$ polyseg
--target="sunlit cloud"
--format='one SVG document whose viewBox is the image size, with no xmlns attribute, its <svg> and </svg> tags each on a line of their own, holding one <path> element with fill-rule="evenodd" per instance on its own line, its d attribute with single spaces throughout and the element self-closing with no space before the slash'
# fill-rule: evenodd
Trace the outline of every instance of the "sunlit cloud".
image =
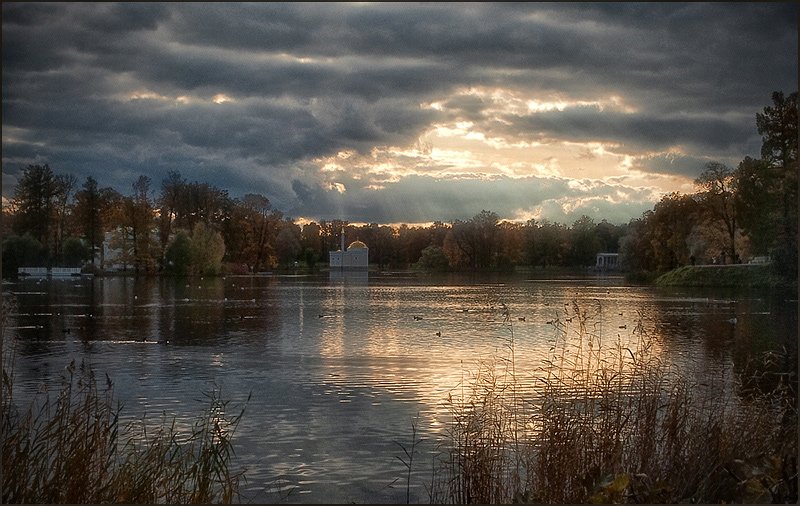
<svg viewBox="0 0 800 506">
<path fill-rule="evenodd" d="M 232 101 L 232 99 L 226 95 L 222 93 L 221 93 L 214 95 L 212 98 L 212 102 L 216 104 L 221 104 Z"/>
<path fill-rule="evenodd" d="M 707 161 L 717 160 L 734 167 L 744 156 L 759 156 L 760 142 L 753 116 L 768 103 L 771 91 L 796 89 L 796 7 L 790 4 L 744 4 L 736 9 L 710 4 L 631 7 L 627 4 L 470 4 L 470 10 L 435 4 L 223 4 L 199 8 L 179 3 L 147 4 L 128 13 L 84 4 L 3 4 L 3 197 L 11 196 L 21 169 L 28 163 L 49 163 L 53 170 L 88 177 L 125 193 L 139 174 L 149 175 L 157 186 L 168 170 L 224 188 L 234 197 L 253 192 L 265 194 L 276 207 L 297 218 L 421 223 L 464 218 L 488 208 L 507 220 L 531 217 L 568 220 L 582 212 L 623 222 L 637 216 L 671 191 L 693 191 L 693 182 Z"/>
</svg>

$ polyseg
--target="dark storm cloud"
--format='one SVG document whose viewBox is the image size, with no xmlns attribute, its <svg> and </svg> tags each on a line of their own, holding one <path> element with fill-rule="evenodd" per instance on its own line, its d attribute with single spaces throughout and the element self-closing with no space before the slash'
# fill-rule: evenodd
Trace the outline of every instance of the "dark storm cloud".
<svg viewBox="0 0 800 506">
<path fill-rule="evenodd" d="M 346 181 L 344 194 L 326 187 L 312 160 L 352 149 L 366 155 L 375 147 L 412 145 L 434 123 L 469 119 L 485 131 L 512 139 L 608 140 L 639 151 L 684 147 L 682 163 L 656 156 L 641 161 L 640 170 L 691 176 L 690 162 L 710 157 L 733 158 L 759 154 L 753 119 L 774 90 L 794 91 L 797 72 L 796 6 L 789 4 L 583 4 L 442 4 L 151 3 L 72 4 L 3 3 L 3 172 L 12 178 L 26 163 L 48 162 L 56 171 L 94 177 L 126 193 L 136 175 L 147 174 L 158 184 L 169 169 L 229 189 L 232 195 L 257 191 L 299 213 L 354 212 L 364 221 L 412 221 L 463 217 L 477 207 L 498 208 L 507 197 L 509 211 L 525 207 L 513 184 L 459 181 L 436 184 L 426 178 L 392 183 L 392 191 L 366 190 L 369 178 Z M 533 114 L 496 114 L 483 98 L 463 92 L 474 87 L 506 89 L 530 98 L 557 96 L 586 101 L 619 95 L 636 110 L 632 114 L 584 106 Z M 426 199 L 408 208 L 406 220 L 392 195 L 426 195 Z M 420 107 L 434 100 L 444 104 L 442 111 Z M 531 186 L 529 190 L 539 200 L 545 189 Z M 215 105 L 212 98 L 224 95 L 229 101 Z M 5 196 L 14 190 L 4 183 Z"/>
</svg>

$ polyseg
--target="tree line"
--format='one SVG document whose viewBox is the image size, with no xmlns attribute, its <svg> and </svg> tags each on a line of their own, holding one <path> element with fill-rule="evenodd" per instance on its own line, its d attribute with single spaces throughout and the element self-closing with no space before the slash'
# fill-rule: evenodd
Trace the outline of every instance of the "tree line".
<svg viewBox="0 0 800 506">
<path fill-rule="evenodd" d="M 694 194 L 669 193 L 649 211 L 621 226 L 583 216 L 569 226 L 541 219 L 518 223 L 501 220 L 495 212 L 485 210 L 471 218 L 423 226 L 354 225 L 340 219 L 299 224 L 273 207 L 268 198 L 255 192 L 233 199 L 227 191 L 204 182 L 188 181 L 178 172 L 169 172 L 157 189 L 150 177 L 140 175 L 125 194 L 108 187 L 101 188 L 91 175 L 79 187 L 76 176 L 56 173 L 47 165 L 29 165 L 21 174 L 10 206 L 3 209 L 3 275 L 14 275 L 18 266 L 85 266 L 96 271 L 105 267 L 107 248 L 114 249 L 114 262 L 138 274 L 190 274 L 249 273 L 301 266 L 312 268 L 327 261 L 328 252 L 337 249 L 343 229 L 348 243 L 358 238 L 370 247 L 370 262 L 381 268 L 419 267 L 428 270 L 504 270 L 520 265 L 578 267 L 592 266 L 597 252 L 619 253 L 623 266 L 635 271 L 663 271 L 691 263 L 736 263 L 752 256 L 769 256 L 785 275 L 797 276 L 797 91 L 787 96 L 775 91 L 771 104 L 756 115 L 756 125 L 763 141 L 760 159 L 746 157 L 735 169 L 718 162 L 709 162 L 695 182 Z"/>
</svg>

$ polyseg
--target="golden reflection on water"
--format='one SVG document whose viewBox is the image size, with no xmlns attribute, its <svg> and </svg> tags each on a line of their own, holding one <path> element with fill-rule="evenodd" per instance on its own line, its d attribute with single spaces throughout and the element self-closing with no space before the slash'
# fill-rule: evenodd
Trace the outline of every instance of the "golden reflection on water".
<svg viewBox="0 0 800 506">
<path fill-rule="evenodd" d="M 498 380 L 513 386 L 518 394 L 533 403 L 543 394 L 544 386 L 556 379 L 566 388 L 581 390 L 605 387 L 626 391 L 632 381 L 637 360 L 659 361 L 664 367 L 687 371 L 697 370 L 698 360 L 692 353 L 671 353 L 665 342 L 670 339 L 663 326 L 653 325 L 652 318 L 631 308 L 631 292 L 607 288 L 562 286 L 558 291 L 518 290 L 503 286 L 465 287 L 461 286 L 421 287 L 416 298 L 415 287 L 370 286 L 366 283 L 350 285 L 344 283 L 328 288 L 322 306 L 325 311 L 321 333 L 320 355 L 328 359 L 357 359 L 358 365 L 341 366 L 329 380 L 341 387 L 354 386 L 383 390 L 400 400 L 413 399 L 428 418 L 427 431 L 442 432 L 455 404 L 465 401 L 478 375 L 493 367 Z M 730 393 L 734 386 L 731 375 L 723 376 L 714 386 Z M 639 297 L 637 305 L 653 304 L 645 297 Z"/>
</svg>

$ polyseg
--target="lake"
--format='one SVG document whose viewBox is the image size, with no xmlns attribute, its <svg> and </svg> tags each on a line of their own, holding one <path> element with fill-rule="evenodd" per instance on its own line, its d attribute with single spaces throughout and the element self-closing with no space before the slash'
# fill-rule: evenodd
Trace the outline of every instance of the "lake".
<svg viewBox="0 0 800 506">
<path fill-rule="evenodd" d="M 536 375 L 558 335 L 553 322 L 575 317 L 575 309 L 589 313 L 592 332 L 606 343 L 631 343 L 638 322 L 652 339 L 657 353 L 698 382 L 734 389 L 733 374 L 763 351 L 785 347 L 789 352 L 783 368 L 797 370 L 797 302 L 760 293 L 662 289 L 626 285 L 621 278 L 526 279 L 522 276 L 416 276 L 397 274 L 238 277 L 173 279 L 110 277 L 101 278 L 29 279 L 3 283 L 3 299 L 14 301 L 4 330 L 5 347 L 16 337 L 16 399 L 30 397 L 44 381 L 54 385 L 71 359 L 88 361 L 99 375 L 108 373 L 128 419 L 165 413 L 187 424 L 208 406 L 203 394 L 218 384 L 223 398 L 240 407 L 252 395 L 235 438 L 236 464 L 247 468 L 247 481 L 242 488 L 244 502 L 406 502 L 406 468 L 398 458 L 411 443 L 413 422 L 421 439 L 410 487 L 412 502 L 427 502 L 431 463 L 448 418 L 447 395 L 458 390 L 483 360 L 507 356 L 513 339 L 516 372 L 523 382 Z"/>
</svg>

